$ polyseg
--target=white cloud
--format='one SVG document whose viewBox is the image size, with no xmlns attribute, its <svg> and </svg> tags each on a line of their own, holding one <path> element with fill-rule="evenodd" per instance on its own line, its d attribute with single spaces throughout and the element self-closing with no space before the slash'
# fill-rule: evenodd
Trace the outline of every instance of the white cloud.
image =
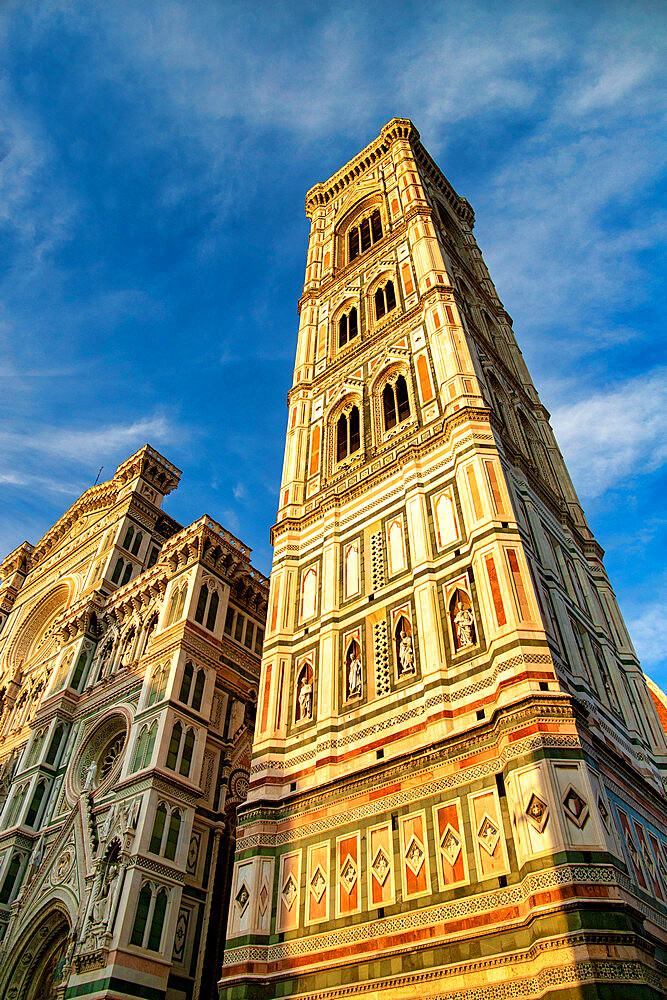
<svg viewBox="0 0 667 1000">
<path fill-rule="evenodd" d="M 87 463 L 119 456 L 119 462 L 147 442 L 158 446 L 185 440 L 187 432 L 164 413 L 157 412 L 151 415 L 126 423 L 109 424 L 93 428 L 70 427 L 36 431 L 24 430 L 0 430 L 0 450 L 4 461 L 11 470 L 19 459 L 20 467 L 37 459 L 53 461 L 67 460 L 80 466 Z M 10 471 L 5 475 L 18 475 Z"/>
<path fill-rule="evenodd" d="M 572 403 L 559 405 L 551 413 L 553 427 L 577 489 L 584 497 L 596 497 L 631 476 L 653 472 L 667 462 L 667 369 L 663 368 L 635 378 Z"/>
</svg>

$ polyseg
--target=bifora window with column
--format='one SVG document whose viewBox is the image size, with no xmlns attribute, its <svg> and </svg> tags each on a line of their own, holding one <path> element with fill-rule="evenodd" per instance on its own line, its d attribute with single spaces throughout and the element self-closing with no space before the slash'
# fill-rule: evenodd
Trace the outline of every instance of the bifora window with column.
<svg viewBox="0 0 667 1000">
<path fill-rule="evenodd" d="M 353 405 L 341 413 L 336 423 L 336 463 L 340 462 L 360 449 L 360 416 L 358 406 Z"/>
<path fill-rule="evenodd" d="M 338 324 L 338 345 L 339 349 L 343 347 L 357 336 L 358 332 L 358 315 L 356 307 L 352 307 L 349 311 L 342 314 L 339 319 Z"/>
<path fill-rule="evenodd" d="M 410 404 L 406 379 L 404 375 L 400 374 L 386 383 L 382 392 L 382 407 L 385 431 L 390 430 L 410 417 Z"/>
<path fill-rule="evenodd" d="M 380 286 L 375 292 L 374 296 L 375 314 L 376 321 L 378 321 L 388 313 L 396 308 L 396 299 L 393 281 L 388 280 L 384 286 Z"/>
<path fill-rule="evenodd" d="M 383 234 L 380 211 L 377 209 L 350 229 L 347 236 L 348 252 L 348 263 L 353 261 L 381 239 Z"/>
</svg>

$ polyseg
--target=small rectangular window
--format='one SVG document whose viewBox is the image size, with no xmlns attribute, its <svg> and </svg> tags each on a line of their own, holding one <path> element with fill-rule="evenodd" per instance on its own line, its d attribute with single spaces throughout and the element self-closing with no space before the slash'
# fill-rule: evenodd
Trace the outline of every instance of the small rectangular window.
<svg viewBox="0 0 667 1000">
<path fill-rule="evenodd" d="M 244 644 L 248 649 L 252 649 L 253 642 L 254 624 L 248 619 L 244 640 Z"/>
<path fill-rule="evenodd" d="M 254 650 L 257 655 L 261 655 L 262 651 L 264 636 L 264 631 L 260 628 L 256 629 Z"/>
<path fill-rule="evenodd" d="M 235 631 L 234 637 L 237 642 L 240 642 L 242 637 L 244 624 L 245 622 L 245 617 L 239 613 L 237 616 Z"/>
</svg>

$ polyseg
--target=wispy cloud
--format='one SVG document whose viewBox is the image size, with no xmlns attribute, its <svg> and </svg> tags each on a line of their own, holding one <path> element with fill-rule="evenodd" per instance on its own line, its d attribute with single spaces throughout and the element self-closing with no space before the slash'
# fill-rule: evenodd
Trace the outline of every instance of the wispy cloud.
<svg viewBox="0 0 667 1000">
<path fill-rule="evenodd" d="M 22 455 L 32 455 L 51 460 L 65 459 L 80 465 L 96 459 L 121 454 L 123 458 L 148 441 L 159 445 L 183 441 L 187 433 L 165 413 L 158 413 L 123 424 L 108 424 L 94 428 L 67 427 L 29 432 L 22 429 L 0 431 L 0 450 L 7 458 Z"/>
<path fill-rule="evenodd" d="M 583 497 L 597 497 L 631 477 L 653 472 L 667 462 L 667 368 L 631 379 L 572 403 L 556 407 L 552 412 L 552 423 L 576 485 Z"/>
<path fill-rule="evenodd" d="M 661 597 L 648 603 L 629 616 L 627 624 L 640 661 L 646 667 L 654 667 L 664 662 L 667 645 L 667 598 Z M 657 589 L 664 594 L 667 580 L 663 580 L 661 585 Z M 664 689 L 665 682 L 664 678 L 659 678 L 659 682 Z"/>
</svg>

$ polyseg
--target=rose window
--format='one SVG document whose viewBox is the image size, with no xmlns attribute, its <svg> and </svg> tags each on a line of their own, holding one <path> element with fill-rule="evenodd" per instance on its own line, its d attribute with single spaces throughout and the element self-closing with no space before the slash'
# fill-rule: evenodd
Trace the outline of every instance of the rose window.
<svg viewBox="0 0 667 1000">
<path fill-rule="evenodd" d="M 109 773 L 123 750 L 125 743 L 125 734 L 123 733 L 115 737 L 104 752 L 100 761 L 99 780 L 103 780 Z"/>
</svg>

